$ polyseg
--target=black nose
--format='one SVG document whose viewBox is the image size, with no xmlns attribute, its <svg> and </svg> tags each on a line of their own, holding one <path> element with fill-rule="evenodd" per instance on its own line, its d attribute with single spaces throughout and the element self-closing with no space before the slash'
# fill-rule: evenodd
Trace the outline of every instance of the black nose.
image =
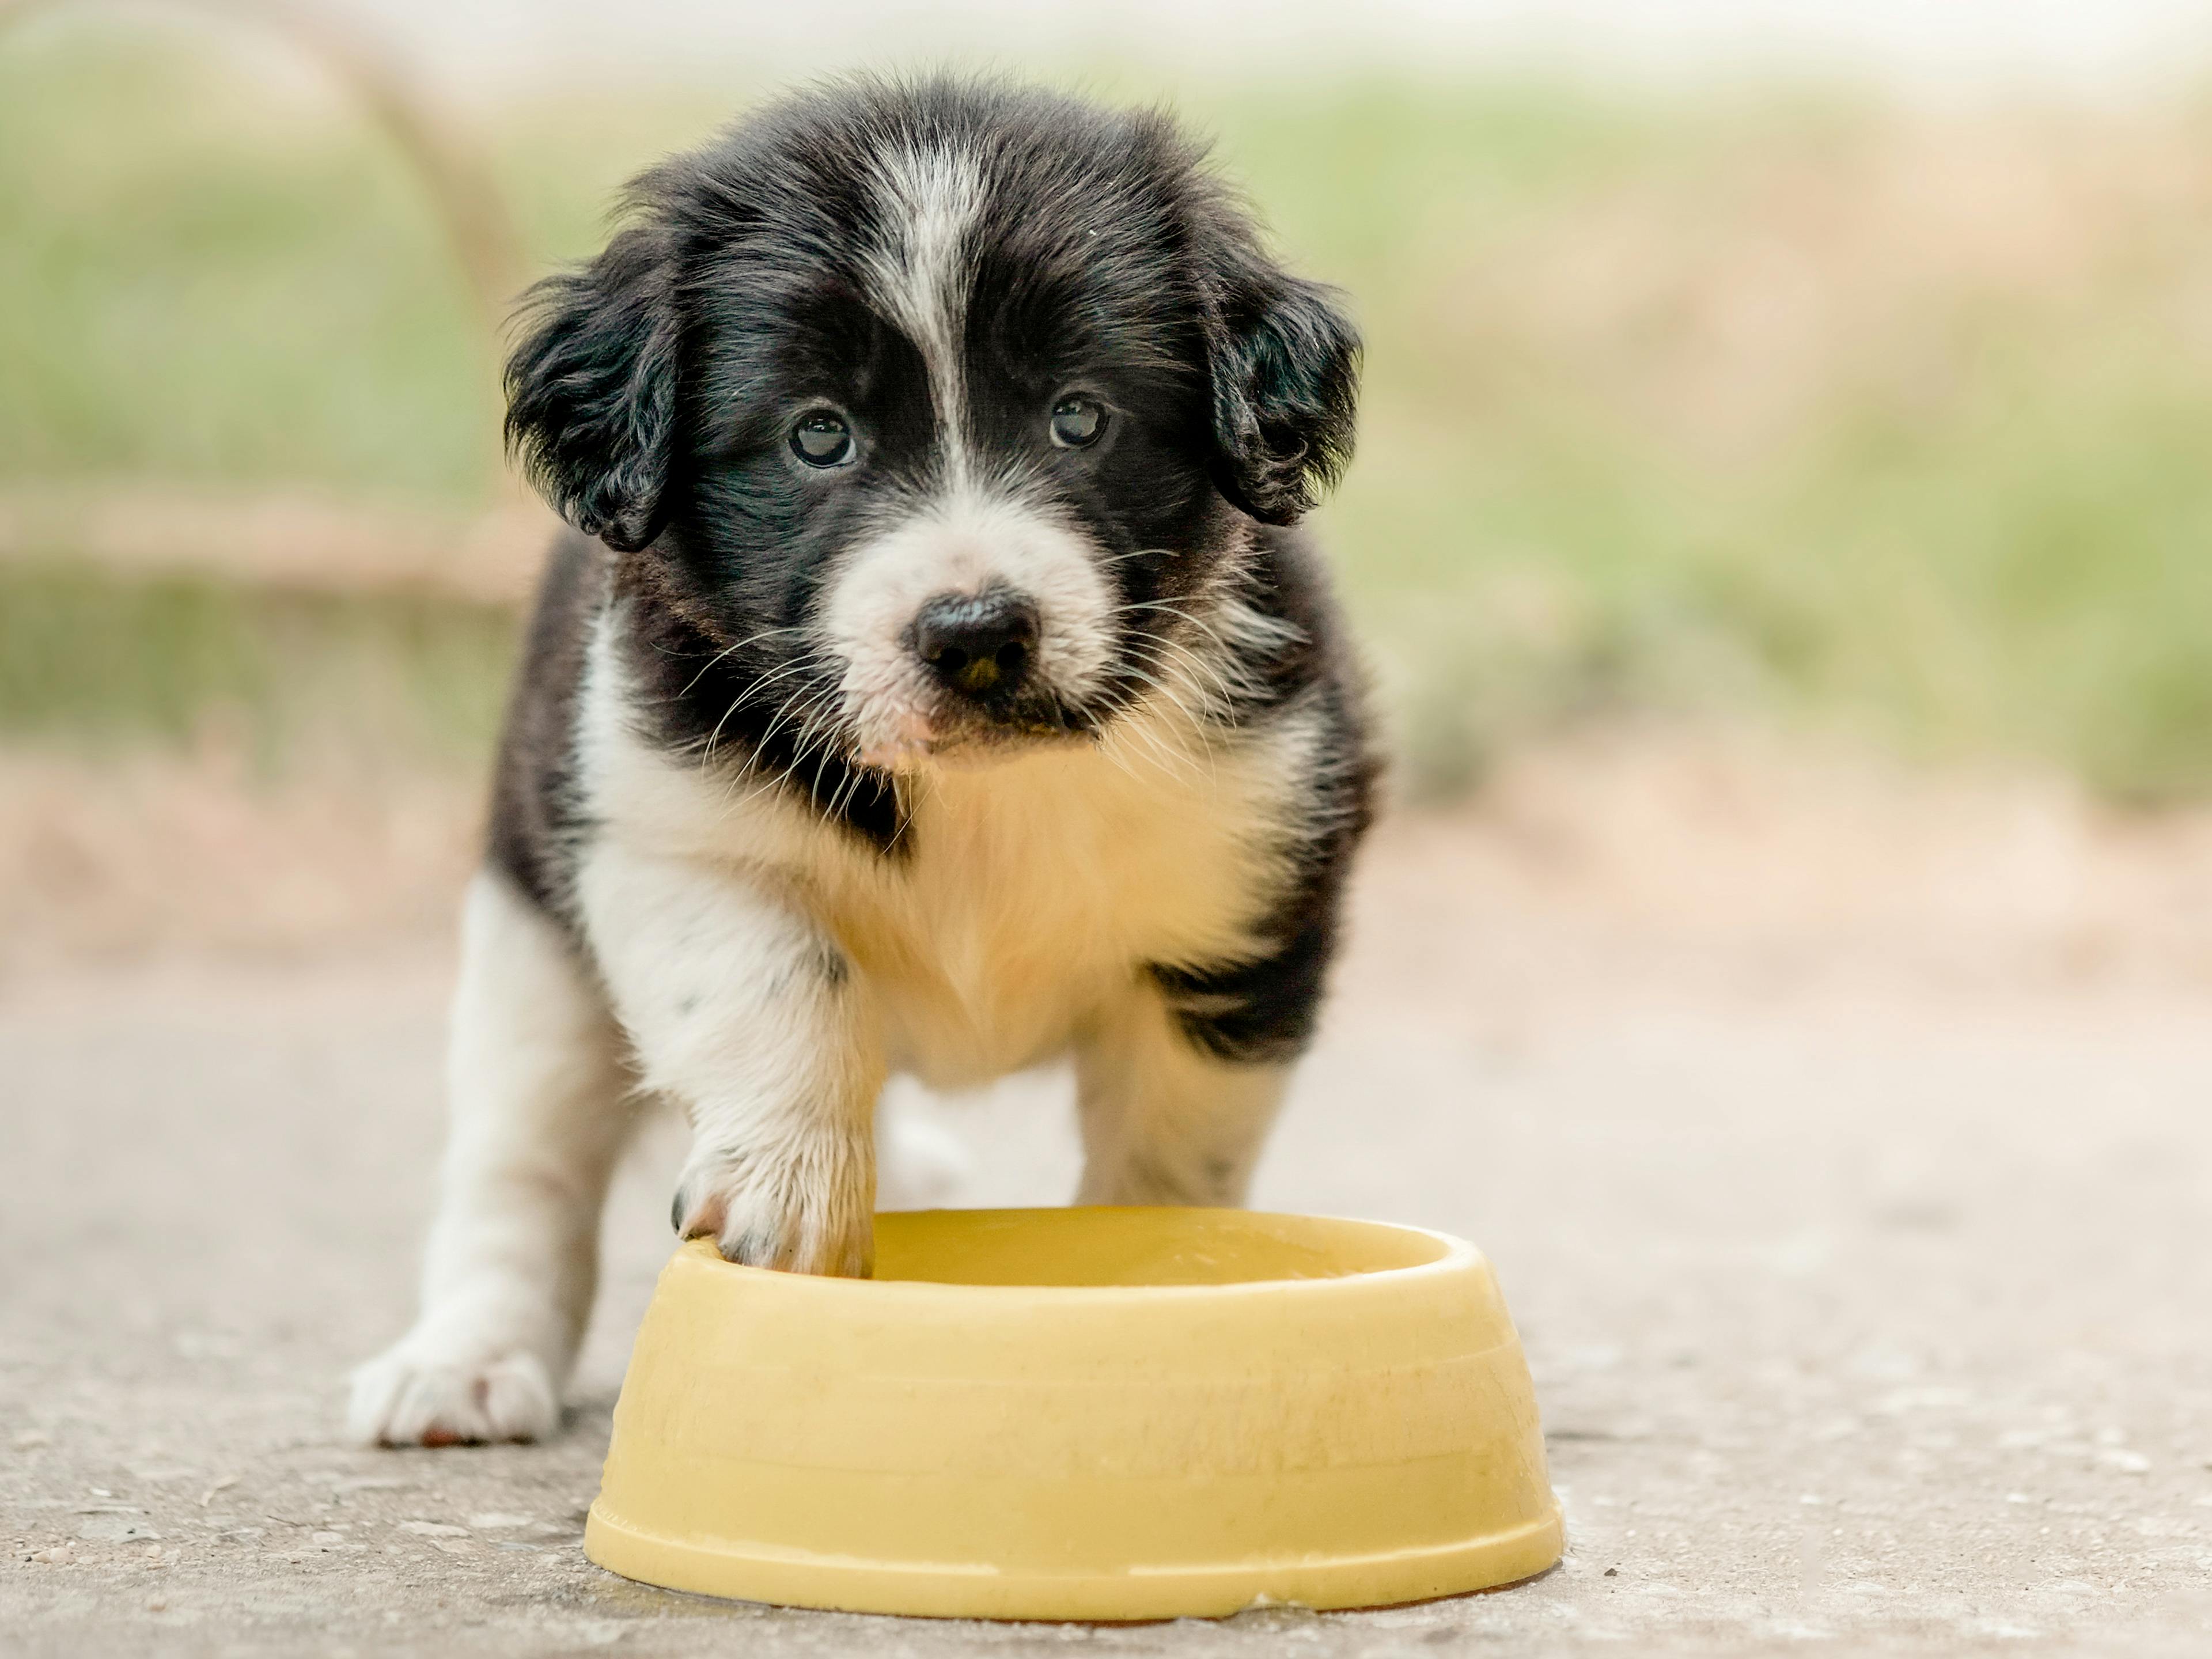
<svg viewBox="0 0 2212 1659">
<path fill-rule="evenodd" d="M 995 587 L 976 595 L 943 593 L 926 602 L 915 620 L 915 650 L 942 682 L 957 690 L 977 696 L 1003 693 L 1018 686 L 1030 672 L 1039 631 L 1039 617 L 1033 604 L 1009 591 Z"/>
</svg>

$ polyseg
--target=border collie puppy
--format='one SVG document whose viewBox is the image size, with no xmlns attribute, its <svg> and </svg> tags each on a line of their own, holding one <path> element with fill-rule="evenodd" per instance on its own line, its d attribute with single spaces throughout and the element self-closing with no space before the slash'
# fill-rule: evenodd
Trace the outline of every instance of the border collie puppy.
<svg viewBox="0 0 2212 1659">
<path fill-rule="evenodd" d="M 877 1095 L 893 1071 L 956 1090 L 1071 1054 L 1078 1080 L 1087 1204 L 1237 1204 L 1316 1015 L 1375 775 L 1354 665 L 1321 562 L 1295 525 L 1349 458 L 1359 343 L 1328 291 L 1279 268 L 1236 198 L 1170 121 L 989 82 L 851 81 L 780 101 L 634 184 L 623 227 L 594 262 L 540 284 L 507 372 L 510 441 L 571 526 L 544 574 L 499 757 L 487 857 L 467 896 L 449 1071 L 453 1116 L 417 1325 L 355 1378 L 350 1429 L 364 1443 L 489 1442 L 546 1436 L 593 1296 L 599 1208 L 640 1092 L 680 1105 L 695 1134 L 672 1219 L 738 1263 L 826 1275 L 870 1272 Z"/>
</svg>

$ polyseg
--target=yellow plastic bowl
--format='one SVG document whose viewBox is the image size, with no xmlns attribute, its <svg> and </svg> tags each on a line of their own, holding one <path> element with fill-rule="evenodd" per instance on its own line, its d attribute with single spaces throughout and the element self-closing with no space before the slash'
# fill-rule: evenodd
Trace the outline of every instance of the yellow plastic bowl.
<svg viewBox="0 0 2212 1659">
<path fill-rule="evenodd" d="M 584 1548 L 596 1564 L 647 1583 L 750 1601 L 861 1612 L 1001 1619 L 1127 1620 L 1227 1614 L 1261 1602 L 1338 1608 L 1403 1602 L 1496 1586 L 1548 1569 L 1563 1548 L 1529 1372 L 1487 1262 L 1470 1244 L 1436 1233 L 1375 1224 L 1218 1210 L 1096 1208 L 889 1213 L 878 1218 L 876 1278 L 860 1282 L 733 1267 L 702 1241 L 681 1248 L 665 1270 L 635 1344 Z"/>
</svg>

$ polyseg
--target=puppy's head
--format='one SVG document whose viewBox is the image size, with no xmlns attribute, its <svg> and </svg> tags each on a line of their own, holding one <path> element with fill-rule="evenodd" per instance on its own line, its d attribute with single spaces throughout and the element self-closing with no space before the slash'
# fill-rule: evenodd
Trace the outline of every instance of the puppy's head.
<svg viewBox="0 0 2212 1659">
<path fill-rule="evenodd" d="M 1249 220 L 1164 117 L 1107 112 L 1048 94 L 943 79 L 907 85 L 862 81 L 778 104 L 633 185 L 627 225 L 594 263 L 540 285 L 530 329 L 508 364 L 509 435 L 547 495 L 574 523 L 630 558 L 653 603 L 671 606 L 716 660 L 715 686 L 843 757 L 896 771 L 1097 732 L 1205 648 L 1211 577 L 1249 541 L 1249 521 L 1294 521 L 1349 455 L 1358 341 L 1323 289 L 1286 275 L 1264 253 Z"/>
</svg>

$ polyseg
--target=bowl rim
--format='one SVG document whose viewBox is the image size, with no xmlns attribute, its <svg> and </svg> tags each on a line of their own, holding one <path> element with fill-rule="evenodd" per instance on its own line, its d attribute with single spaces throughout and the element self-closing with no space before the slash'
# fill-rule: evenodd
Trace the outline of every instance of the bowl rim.
<svg viewBox="0 0 2212 1659">
<path fill-rule="evenodd" d="M 1303 1223 L 1338 1224 L 1404 1234 L 1436 1243 L 1443 1248 L 1430 1261 L 1321 1277 L 1286 1277 L 1190 1285 L 1067 1285 L 978 1284 L 942 1280 L 837 1277 L 802 1273 L 731 1262 L 720 1255 L 712 1239 L 702 1236 L 681 1241 L 673 1260 L 690 1259 L 704 1267 L 725 1269 L 742 1280 L 775 1284 L 785 1293 L 874 1299 L 1048 1302 L 1096 1306 L 1125 1303 L 1175 1303 L 1261 1297 L 1342 1297 L 1488 1267 L 1487 1257 L 1473 1242 L 1438 1230 L 1360 1217 L 1214 1206 L 927 1206 L 879 1212 L 879 1215 L 956 1214 L 1004 1216 L 1061 1215 L 1083 1210 L 1166 1211 L 1182 1215 L 1225 1213 Z"/>
</svg>

